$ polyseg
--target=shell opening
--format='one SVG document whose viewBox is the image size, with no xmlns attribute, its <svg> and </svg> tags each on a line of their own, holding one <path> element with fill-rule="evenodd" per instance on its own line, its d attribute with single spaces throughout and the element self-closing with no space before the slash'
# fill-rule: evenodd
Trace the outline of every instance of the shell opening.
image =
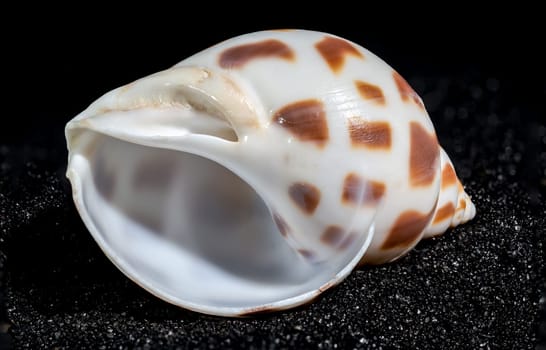
<svg viewBox="0 0 546 350">
<path fill-rule="evenodd" d="M 93 141 L 82 145 L 73 153 L 68 173 L 73 185 L 82 192 L 75 199 L 83 219 L 96 240 L 107 255 L 126 275 L 152 293 L 172 303 L 206 313 L 231 315 L 249 312 L 258 308 L 280 309 L 304 302 L 317 294 L 320 287 L 331 282 L 336 274 L 347 274 L 358 259 L 358 253 L 354 261 L 328 262 L 328 266 L 311 264 L 289 246 L 278 231 L 267 205 L 251 187 L 234 173 L 214 161 L 189 153 L 134 144 L 106 135 L 89 131 L 83 134 Z M 340 272 L 340 266 L 347 266 L 346 270 Z"/>
</svg>

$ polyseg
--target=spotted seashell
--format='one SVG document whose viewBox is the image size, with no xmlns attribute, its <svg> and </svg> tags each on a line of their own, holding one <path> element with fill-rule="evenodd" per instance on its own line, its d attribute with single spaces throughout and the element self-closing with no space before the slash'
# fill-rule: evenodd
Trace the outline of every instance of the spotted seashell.
<svg viewBox="0 0 546 350">
<path fill-rule="evenodd" d="M 69 154 L 68 175 L 72 184 L 75 203 L 86 226 L 108 257 L 127 276 L 158 297 L 188 309 L 215 315 L 238 316 L 293 307 L 308 301 L 345 278 L 358 263 L 384 264 L 405 254 L 424 237 L 430 237 L 471 219 L 476 211 L 458 179 L 450 160 L 438 143 L 435 131 L 420 97 L 398 73 L 371 52 L 354 43 L 326 33 L 296 30 L 257 32 L 233 38 L 190 57 L 171 68 L 136 81 L 105 94 L 66 125 Z"/>
</svg>

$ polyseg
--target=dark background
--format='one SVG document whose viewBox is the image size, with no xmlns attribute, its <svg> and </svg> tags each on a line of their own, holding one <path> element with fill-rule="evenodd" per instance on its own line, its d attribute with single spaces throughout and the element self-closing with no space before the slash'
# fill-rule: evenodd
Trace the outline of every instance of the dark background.
<svg viewBox="0 0 546 350">
<path fill-rule="evenodd" d="M 109 8 L 90 7 L 54 9 L 30 7 L 17 13 L 14 27 L 4 33 L 4 110 L 0 138 L 0 347 L 41 348 L 177 348 L 393 348 L 546 349 L 541 344 L 546 336 L 545 314 L 544 249 L 546 174 L 546 99 L 544 33 L 539 10 L 524 6 L 478 10 L 473 6 L 461 4 L 419 9 L 398 7 L 354 9 L 340 3 L 296 13 L 292 6 L 259 3 L 236 10 L 203 3 L 201 7 L 173 9 L 149 3 L 140 15 L 111 13 Z M 69 185 L 65 179 L 66 155 L 63 125 L 104 92 L 151 73 L 167 68 L 186 57 L 232 36 L 261 29 L 298 28 L 325 31 L 350 39 L 377 54 L 406 77 L 424 100 L 439 137 L 479 210 L 475 219 L 437 239 L 424 242 L 406 257 L 390 265 L 362 268 L 310 306 L 254 319 L 223 319 L 187 312 L 159 301 L 129 281 L 105 258 L 86 230 L 73 207 Z"/>
</svg>

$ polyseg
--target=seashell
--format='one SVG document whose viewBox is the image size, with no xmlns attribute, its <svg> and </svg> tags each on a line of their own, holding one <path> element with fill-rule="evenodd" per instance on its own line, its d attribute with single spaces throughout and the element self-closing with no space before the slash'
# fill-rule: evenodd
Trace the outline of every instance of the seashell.
<svg viewBox="0 0 546 350">
<path fill-rule="evenodd" d="M 440 146 L 421 98 L 397 72 L 368 50 L 352 42 L 330 34 L 303 30 L 257 32 L 236 37 L 189 57 L 173 67 L 106 93 L 65 126 L 69 152 L 68 175 L 72 185 L 74 201 L 84 222 L 103 251 L 124 274 L 156 296 L 181 307 L 208 314 L 238 316 L 293 307 L 309 301 L 345 278 L 358 264 L 378 264 L 393 261 L 408 252 L 420 241 L 473 218 L 476 210 L 457 177 L 449 157 Z"/>
</svg>

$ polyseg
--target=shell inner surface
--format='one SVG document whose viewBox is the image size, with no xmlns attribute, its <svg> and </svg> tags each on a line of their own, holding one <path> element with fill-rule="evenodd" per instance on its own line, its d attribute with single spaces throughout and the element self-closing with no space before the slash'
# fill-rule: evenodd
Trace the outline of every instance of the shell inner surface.
<svg viewBox="0 0 546 350">
<path fill-rule="evenodd" d="M 357 241 L 348 253 L 324 263 L 311 263 L 291 248 L 282 237 L 271 216 L 270 210 L 257 193 L 244 181 L 228 169 L 211 160 L 189 153 L 139 145 L 94 132 L 84 134 L 93 139 L 92 145 L 73 155 L 70 179 L 81 186 L 81 214 L 98 243 L 112 261 L 133 280 L 154 294 L 170 302 L 202 312 L 220 314 L 244 313 L 256 309 L 281 309 L 302 303 L 318 294 L 321 287 L 339 279 L 340 270 L 348 274 L 368 245 Z"/>
</svg>

